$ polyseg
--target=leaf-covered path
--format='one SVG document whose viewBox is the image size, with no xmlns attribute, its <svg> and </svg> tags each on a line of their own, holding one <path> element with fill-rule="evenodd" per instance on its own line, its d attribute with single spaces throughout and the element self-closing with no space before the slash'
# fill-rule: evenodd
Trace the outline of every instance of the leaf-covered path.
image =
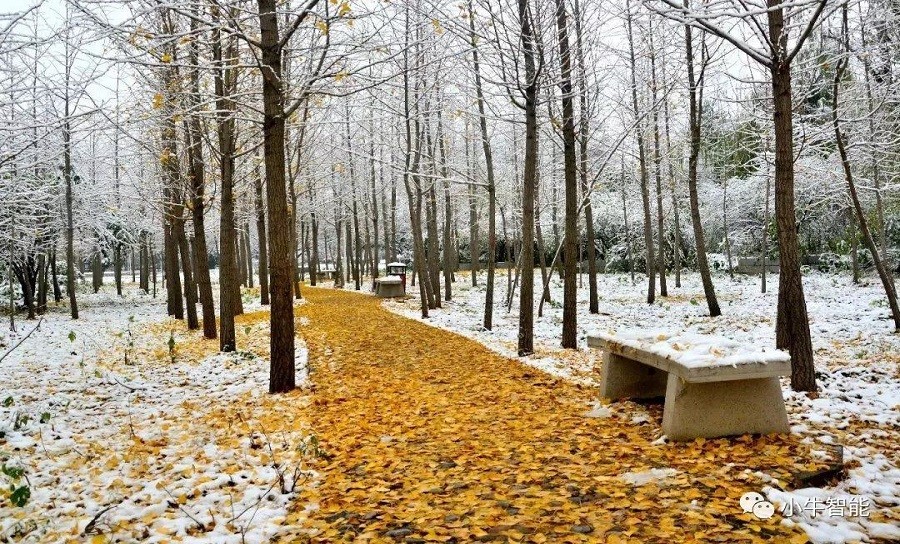
<svg viewBox="0 0 900 544">
<path fill-rule="evenodd" d="M 586 418 L 595 391 L 555 378 L 495 354 L 471 340 L 384 311 L 377 298 L 339 290 L 307 288 L 308 303 L 298 308 L 298 332 L 309 345 L 314 401 L 302 408 L 327 454 L 315 468 L 324 474 L 319 486 L 302 492 L 287 522 L 305 532 L 315 529 L 314 542 L 365 541 L 379 542 L 480 541 L 540 542 L 807 541 L 802 532 L 773 520 L 762 522 L 740 512 L 738 497 L 763 485 L 755 470 L 785 479 L 805 462 L 806 452 L 795 437 L 772 437 L 698 441 L 679 445 L 657 443 L 659 408 L 650 408 L 649 419 L 634 416 L 643 409 L 630 403 L 613 405 L 610 417 Z"/>
</svg>

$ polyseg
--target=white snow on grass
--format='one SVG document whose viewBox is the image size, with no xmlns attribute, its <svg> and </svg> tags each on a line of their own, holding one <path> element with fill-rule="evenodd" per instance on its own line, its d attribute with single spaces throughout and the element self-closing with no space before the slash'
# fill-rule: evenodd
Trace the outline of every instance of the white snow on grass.
<svg viewBox="0 0 900 544">
<path fill-rule="evenodd" d="M 654 468 L 644 471 L 633 471 L 622 474 L 620 478 L 627 483 L 634 486 L 641 486 L 653 482 L 658 483 L 674 477 L 678 474 L 677 470 L 669 468 Z"/>
<path fill-rule="evenodd" d="M 896 446 L 900 441 L 900 335 L 893 334 L 890 315 L 880 283 L 874 279 L 854 286 L 847 274 L 841 276 L 809 272 L 803 278 L 816 362 L 819 391 L 815 396 L 791 391 L 787 377 L 781 382 L 793 430 L 811 444 L 841 443 L 850 468 L 848 478 L 829 488 L 785 492 L 782 484 L 771 485 L 764 490 L 769 500 L 783 504 L 793 495 L 823 494 L 820 499 L 840 504 L 850 497 L 870 505 L 869 517 L 811 515 L 799 511 L 782 522 L 800 524 L 813 542 L 827 544 L 883 539 L 887 541 L 900 541 L 900 484 Z M 669 297 L 659 297 L 653 305 L 646 304 L 646 278 L 639 275 L 635 284 L 624 274 L 599 274 L 599 315 L 588 314 L 587 277 L 583 276 L 584 288 L 578 290 L 578 331 L 580 351 L 560 350 L 562 318 L 562 282 L 555 274 L 551 281 L 551 303 L 545 304 L 543 317 L 535 317 L 535 355 L 518 359 L 543 371 L 581 383 L 597 383 L 600 357 L 586 346 L 586 335 L 598 332 L 639 335 L 662 328 L 684 336 L 711 335 L 727 338 L 728 345 L 775 354 L 775 309 L 777 305 L 778 275 L 770 275 L 768 293 L 760 294 L 759 277 L 715 275 L 714 282 L 723 316 L 709 318 L 699 274 L 685 273 L 680 288 L 674 287 L 673 274 L 669 274 Z M 458 275 L 452 298 L 422 322 L 469 337 L 508 357 L 517 358 L 518 298 L 514 299 L 511 313 L 506 311 L 507 280 L 504 269 L 497 272 L 492 331 L 482 329 L 485 293 L 483 272 L 476 287 L 471 287 L 469 275 Z M 414 319 L 420 319 L 417 289 L 409 289 L 412 299 L 385 301 L 385 307 Z M 536 274 L 535 302 L 540 300 L 540 274 Z M 634 414 L 633 422 L 647 422 L 646 414 Z M 665 436 L 654 443 L 665 444 Z"/>
<path fill-rule="evenodd" d="M 52 310 L 35 332 L 0 364 L 0 458 L 5 466 L 22 469 L 21 478 L 0 475 L 6 484 L 27 485 L 31 495 L 23 507 L 17 507 L 0 491 L 0 541 L 53 542 L 105 537 L 124 542 L 165 542 L 177 536 L 185 542 L 264 543 L 281 531 L 294 491 L 315 481 L 316 473 L 304 469 L 303 456 L 309 435 L 299 422 L 288 429 L 265 429 L 263 418 L 290 403 L 306 402 L 302 391 L 285 396 L 268 396 L 268 361 L 249 351 L 196 358 L 188 349 L 188 339 L 176 331 L 173 362 L 168 347 L 164 303 L 131 292 L 124 300 L 110 293 L 80 296 L 81 317 L 73 322 L 63 309 Z M 4 351 L 35 326 L 35 322 L 19 322 L 19 334 L 4 332 L 0 339 Z M 296 353 L 299 385 L 306 382 L 306 345 L 298 338 Z M 268 323 L 259 323 L 239 332 L 268 343 Z"/>
</svg>

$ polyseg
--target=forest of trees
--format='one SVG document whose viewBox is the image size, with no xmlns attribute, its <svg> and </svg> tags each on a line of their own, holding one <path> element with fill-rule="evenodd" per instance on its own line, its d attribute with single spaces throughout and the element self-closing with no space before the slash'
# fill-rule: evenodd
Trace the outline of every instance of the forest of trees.
<svg viewBox="0 0 900 544">
<path fill-rule="evenodd" d="M 576 348 L 578 274 L 585 273 L 591 314 L 603 309 L 596 274 L 613 272 L 645 275 L 648 304 L 675 292 L 683 270 L 699 270 L 710 316 L 720 315 L 712 270 L 732 270 L 743 256 L 779 263 L 777 346 L 791 352 L 795 390 L 816 390 L 813 351 L 802 281 L 805 257 L 850 275 L 878 274 L 897 330 L 900 322 L 893 277 L 900 243 L 896 184 L 900 176 L 900 4 L 892 0 L 625 1 L 565 0 L 122 0 L 51 0 L 0 9 L 0 259 L 8 305 L 34 318 L 62 300 L 77 320 L 79 290 L 99 290 L 109 269 L 119 295 L 129 278 L 148 294 L 166 296 L 168 313 L 218 341 L 223 352 L 237 350 L 234 317 L 243 312 L 241 288 L 259 286 L 262 302 L 271 306 L 270 393 L 294 389 L 294 302 L 323 270 L 335 270 L 337 286 L 367 291 L 389 261 L 410 262 L 424 317 L 453 297 L 453 275 L 462 265 L 487 292 L 482 327 L 492 329 L 494 313 L 519 308 L 518 354 L 533 354 L 534 316 L 550 298 L 549 280 L 557 272 L 563 280 L 561 346 Z M 494 293 L 498 262 L 510 270 L 508 294 Z"/>
</svg>

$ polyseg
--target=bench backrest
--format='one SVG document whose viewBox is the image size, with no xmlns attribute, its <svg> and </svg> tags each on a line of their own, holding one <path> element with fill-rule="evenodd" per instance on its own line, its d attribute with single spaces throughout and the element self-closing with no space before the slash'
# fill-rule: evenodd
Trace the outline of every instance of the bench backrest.
<svg viewBox="0 0 900 544">
<path fill-rule="evenodd" d="M 588 336 L 588 345 L 628 359 L 672 373 L 689 382 L 709 382 L 765 378 L 788 375 L 791 371 L 790 355 L 785 352 L 775 349 L 766 349 L 756 346 L 749 346 L 724 337 L 657 330 L 602 332 Z"/>
</svg>

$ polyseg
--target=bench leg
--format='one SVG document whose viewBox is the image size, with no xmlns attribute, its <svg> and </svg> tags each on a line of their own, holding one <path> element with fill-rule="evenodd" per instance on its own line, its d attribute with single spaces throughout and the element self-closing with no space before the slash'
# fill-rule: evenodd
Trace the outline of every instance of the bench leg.
<svg viewBox="0 0 900 544">
<path fill-rule="evenodd" d="M 667 383 L 667 376 L 666 372 L 620 356 L 612 353 L 604 352 L 600 392 L 600 397 L 613 399 L 630 398 L 652 398 L 665 396 Z"/>
<path fill-rule="evenodd" d="M 671 374 L 668 381 L 663 419 L 663 433 L 671 440 L 689 440 L 699 437 L 716 437 L 746 434 L 789 433 L 789 424 L 779 379 L 775 377 L 771 378 L 703 383 L 691 383 L 682 381 L 678 376 Z"/>
</svg>

